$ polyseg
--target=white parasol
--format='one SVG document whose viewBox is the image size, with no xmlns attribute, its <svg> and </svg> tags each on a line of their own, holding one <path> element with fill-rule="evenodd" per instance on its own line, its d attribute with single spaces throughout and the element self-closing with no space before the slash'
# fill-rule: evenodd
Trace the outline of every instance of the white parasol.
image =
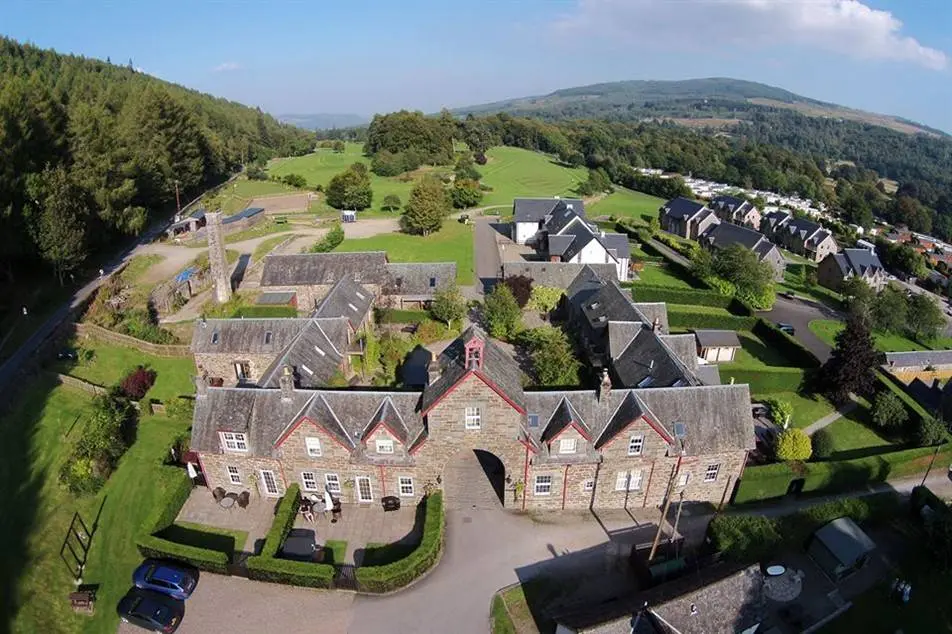
<svg viewBox="0 0 952 634">
<path fill-rule="evenodd" d="M 325 489 L 324 494 L 324 498 L 325 508 L 329 511 L 333 509 L 333 499 L 330 492 Z"/>
</svg>

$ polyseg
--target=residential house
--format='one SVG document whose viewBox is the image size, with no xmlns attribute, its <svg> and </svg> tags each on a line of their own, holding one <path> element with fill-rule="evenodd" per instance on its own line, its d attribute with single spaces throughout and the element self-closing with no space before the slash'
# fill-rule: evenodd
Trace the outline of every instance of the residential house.
<svg viewBox="0 0 952 634">
<path fill-rule="evenodd" d="M 713 251 L 725 249 L 731 246 L 738 244 L 754 252 L 757 256 L 759 261 L 767 263 L 772 268 L 774 280 L 783 281 L 786 263 L 780 249 L 762 234 L 746 227 L 725 222 L 721 222 L 710 227 L 698 240 L 701 245 Z"/>
<path fill-rule="evenodd" d="M 728 330 L 696 330 L 694 334 L 697 344 L 697 356 L 709 363 L 721 363 L 734 361 L 736 353 L 742 346 L 736 332 Z"/>
<path fill-rule="evenodd" d="M 549 217 L 544 223 L 540 232 L 541 236 L 536 238 L 536 243 L 551 262 L 561 262 L 575 264 L 611 264 L 615 266 L 617 279 L 626 282 L 629 278 L 630 249 L 627 236 L 622 234 L 608 233 L 589 223 L 581 216 L 567 208 L 562 211 Z"/>
<path fill-rule="evenodd" d="M 860 248 L 847 248 L 838 253 L 829 254 L 820 262 L 817 268 L 817 279 L 820 285 L 838 292 L 845 280 L 855 278 L 863 279 L 872 288 L 878 292 L 886 286 L 889 280 L 888 274 L 874 251 Z"/>
<path fill-rule="evenodd" d="M 360 354 L 360 349 L 348 320 L 343 317 L 330 318 L 260 319 L 202 319 L 194 325 L 191 347 L 198 373 L 207 377 L 208 382 L 217 386 L 240 386 L 277 387 L 284 368 L 289 367 L 298 385 L 313 388 L 325 386 L 337 374 L 349 375 L 353 366 L 350 356 Z"/>
<path fill-rule="evenodd" d="M 761 212 L 753 203 L 744 199 L 726 195 L 719 195 L 712 198 L 709 205 L 714 211 L 718 218 L 724 222 L 747 227 L 757 231 L 761 225 Z"/>
<path fill-rule="evenodd" d="M 568 210 L 575 212 L 578 216 L 585 217 L 583 200 L 577 199 L 547 198 L 516 198 L 513 202 L 513 221 L 511 227 L 511 239 L 518 244 L 533 244 L 543 237 L 544 233 L 543 228 L 548 219 L 558 216 Z"/>
<path fill-rule="evenodd" d="M 679 197 L 666 202 L 659 210 L 660 225 L 663 230 L 686 239 L 696 240 L 713 225 L 719 222 L 716 213 L 705 205 L 685 198 Z"/>
<path fill-rule="evenodd" d="M 785 210 L 775 210 L 764 215 L 761 225 L 761 231 L 775 243 L 814 262 L 819 263 L 830 254 L 836 252 L 838 248 L 837 244 L 831 232 L 815 222 L 797 217 Z"/>
<path fill-rule="evenodd" d="M 642 508 L 659 506 L 667 494 L 683 496 L 685 500 L 718 503 L 727 498 L 741 474 L 754 438 L 747 385 L 656 387 L 645 389 L 617 389 L 607 380 L 596 390 L 524 391 L 518 363 L 476 327 L 470 327 L 433 362 L 429 382 L 422 390 L 403 391 L 303 389 L 288 366 L 279 374 L 277 388 L 209 387 L 204 377 L 198 377 L 191 444 L 209 486 L 235 490 L 256 487 L 263 497 L 279 497 L 293 481 L 306 492 L 328 490 L 345 502 L 372 504 L 387 496 L 398 496 L 411 503 L 449 476 L 446 466 L 474 449 L 490 453 L 501 463 L 500 486 L 505 486 L 502 504 L 524 509 Z"/>
<path fill-rule="evenodd" d="M 425 307 L 438 291 L 456 283 L 456 262 L 430 263 L 389 263 L 385 251 L 280 255 L 269 255 L 265 257 L 260 286 L 264 293 L 293 292 L 299 312 L 308 314 L 319 307 L 321 302 L 340 280 L 347 278 L 373 294 L 377 305 L 385 305 L 397 308 Z"/>
</svg>

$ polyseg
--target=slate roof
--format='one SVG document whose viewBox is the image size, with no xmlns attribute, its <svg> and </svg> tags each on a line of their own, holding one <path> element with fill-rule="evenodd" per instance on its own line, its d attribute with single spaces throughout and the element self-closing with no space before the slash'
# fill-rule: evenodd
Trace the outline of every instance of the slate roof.
<svg viewBox="0 0 952 634">
<path fill-rule="evenodd" d="M 577 237 L 575 234 L 570 233 L 565 235 L 554 235 L 548 236 L 548 251 L 550 255 L 562 256 L 570 248 Z"/>
<path fill-rule="evenodd" d="M 338 318 L 321 319 L 303 318 L 242 318 L 240 319 L 216 319 L 200 320 L 195 323 L 190 348 L 194 354 L 258 354 L 279 353 L 290 345 L 309 324 L 318 324 L 330 342 L 340 351 L 347 348 L 347 325 L 345 320 Z"/>
<path fill-rule="evenodd" d="M 399 295 L 416 296 L 431 296 L 437 291 L 453 285 L 456 281 L 456 262 L 440 262 L 438 263 L 387 263 L 386 268 L 389 278 L 389 284 L 387 290 Z M 435 286 L 430 286 L 431 278 L 435 278 Z"/>
<path fill-rule="evenodd" d="M 716 225 L 708 229 L 702 237 L 708 244 L 717 249 L 723 249 L 738 243 L 748 249 L 752 249 L 766 239 L 761 233 L 742 226 L 724 222 Z"/>
<path fill-rule="evenodd" d="M 744 199 L 728 195 L 719 195 L 711 198 L 711 206 L 715 206 L 730 210 L 735 212 L 740 211 L 742 207 L 748 208 L 753 206 L 750 202 Z"/>
<path fill-rule="evenodd" d="M 599 238 L 603 244 L 608 250 L 613 251 L 616 258 L 621 259 L 630 259 L 630 244 L 626 235 L 615 233 L 606 233 Z"/>
<path fill-rule="evenodd" d="M 287 400 L 283 399 L 281 389 L 237 388 L 210 388 L 206 397 L 196 397 L 191 446 L 193 450 L 218 453 L 219 449 L 218 431 L 234 431 L 248 434 L 250 455 L 271 456 L 276 442 L 291 426 L 306 415 L 348 448 L 353 448 L 384 405 L 390 428 L 406 438 L 405 445 L 415 442 L 424 431 L 423 420 L 419 412 L 420 393 L 350 390 L 310 390 L 294 389 Z M 402 427 L 396 423 L 396 416 L 404 423 Z"/>
<path fill-rule="evenodd" d="M 261 287 L 297 285 L 332 285 L 345 277 L 353 277 L 355 273 L 359 273 L 361 283 L 383 285 L 388 281 L 386 251 L 377 252 L 271 255 L 265 256 L 261 282 Z"/>
<path fill-rule="evenodd" d="M 342 348 L 341 341 L 333 342 L 318 320 L 309 320 L 299 333 L 281 353 L 274 359 L 269 367 L 263 372 L 257 383 L 263 387 L 277 387 L 284 366 L 291 366 L 294 370 L 295 379 L 299 387 L 316 388 L 325 386 L 342 365 L 343 357 L 347 350 L 345 336 Z"/>
<path fill-rule="evenodd" d="M 901 367 L 919 366 L 923 367 L 930 366 L 947 365 L 952 364 L 952 350 L 927 350 L 923 351 L 897 352 L 891 352 L 885 353 L 886 364 Z"/>
<path fill-rule="evenodd" d="M 764 215 L 762 219 L 762 225 L 766 224 L 773 230 L 777 230 L 782 225 L 793 218 L 792 213 L 782 210 L 775 210 Z"/>
<path fill-rule="evenodd" d="M 662 207 L 666 216 L 683 221 L 687 220 L 705 208 L 704 205 L 683 197 L 678 197 L 663 204 Z"/>
<path fill-rule="evenodd" d="M 857 276 L 861 277 L 867 274 L 875 274 L 876 271 L 884 270 L 884 267 L 876 254 L 866 249 L 848 248 L 838 253 L 826 257 L 833 257 L 840 270 L 844 277 L 852 273 Z"/>
<path fill-rule="evenodd" d="M 609 321 L 636 321 L 647 322 L 646 317 L 639 312 L 629 298 L 626 290 L 621 288 L 614 282 L 604 282 L 600 281 L 588 283 L 583 290 L 569 293 L 569 301 L 575 305 L 586 321 L 586 325 L 594 334 L 601 335 L 607 327 Z"/>
<path fill-rule="evenodd" d="M 578 199 L 538 198 L 516 198 L 513 202 L 513 214 L 515 222 L 538 222 L 544 220 L 546 215 L 562 211 L 571 204 L 573 211 L 584 217 L 584 204 L 582 200 Z"/>
<path fill-rule="evenodd" d="M 729 347 L 740 348 L 741 344 L 735 331 L 727 330 L 695 330 L 694 336 L 697 338 L 697 344 L 703 348 L 716 347 Z"/>
<path fill-rule="evenodd" d="M 612 370 L 617 381 L 624 387 L 661 387 L 691 385 L 696 385 L 701 382 L 693 375 L 690 368 L 671 347 L 671 346 L 648 327 L 640 330 L 621 354 L 612 361 Z M 691 356 L 696 359 L 696 353 Z"/>
<path fill-rule="evenodd" d="M 719 366 L 715 364 L 699 364 L 696 373 L 697 377 L 701 380 L 702 384 L 710 386 L 721 385 L 722 383 L 719 372 Z"/>
<path fill-rule="evenodd" d="M 695 339 L 693 335 L 689 333 L 684 333 L 680 334 L 659 334 L 659 339 L 676 355 L 678 359 L 689 371 L 692 375 L 696 375 L 699 364 Z"/>
<path fill-rule="evenodd" d="M 653 325 L 657 319 L 663 333 L 669 331 L 668 315 L 666 304 L 662 302 L 638 302 L 636 301 L 632 303 L 638 311 L 645 317 L 647 323 Z"/>
<path fill-rule="evenodd" d="M 503 262 L 503 277 L 523 275 L 533 280 L 533 285 L 567 289 L 586 267 L 590 268 L 595 275 L 603 279 L 617 279 L 617 270 L 614 264 L 609 263 L 601 264 L 586 264 L 559 262 L 519 262 Z"/>
<path fill-rule="evenodd" d="M 613 389 L 600 396 L 593 390 L 565 391 L 527 391 L 524 396 L 527 413 L 538 414 L 540 422 L 548 421 L 565 398 L 590 430 L 597 449 L 601 447 L 639 417 L 646 415 L 673 438 L 674 423 L 679 422 L 686 426 L 685 451 L 690 456 L 754 448 L 754 435 L 748 386 L 743 384 L 644 389 Z M 529 433 L 536 441 L 541 442 L 545 427 L 528 428 Z"/>
<path fill-rule="evenodd" d="M 362 435 L 364 440 L 372 430 L 378 425 L 382 424 L 392 431 L 396 438 L 405 445 L 410 441 L 410 431 L 392 398 L 388 394 L 380 404 L 368 423 Z"/>
<path fill-rule="evenodd" d="M 569 400 L 563 398 L 550 417 L 544 426 L 539 440 L 546 443 L 551 442 L 556 436 L 573 423 L 583 430 L 586 434 L 590 434 L 590 430 L 584 420 L 571 404 Z"/>
<path fill-rule="evenodd" d="M 347 319 L 353 328 L 357 328 L 364 320 L 372 309 L 375 296 L 367 289 L 354 281 L 352 277 L 348 275 L 340 279 L 331 289 L 312 314 L 313 317 L 320 318 L 342 317 Z"/>
<path fill-rule="evenodd" d="M 608 329 L 609 343 L 608 349 L 610 357 L 613 359 L 618 357 L 624 350 L 639 331 L 647 325 L 640 321 L 609 321 Z"/>
<path fill-rule="evenodd" d="M 546 216 L 546 221 L 543 225 L 543 229 L 550 234 L 559 234 L 565 229 L 571 225 L 584 225 L 585 223 L 581 215 L 564 205 L 558 205 L 551 213 Z"/>
<path fill-rule="evenodd" d="M 789 220 L 784 227 L 784 230 L 792 234 L 798 234 L 802 240 L 807 240 L 823 228 L 819 224 L 803 218 L 798 218 L 794 217 Z"/>
<path fill-rule="evenodd" d="M 261 305 L 289 305 L 295 298 L 297 294 L 293 291 L 281 291 L 277 292 L 267 292 L 260 294 L 256 300 L 256 304 Z"/>
<path fill-rule="evenodd" d="M 778 247 L 768 240 L 764 240 L 757 245 L 754 249 L 754 252 L 757 253 L 758 257 L 761 261 L 767 258 L 772 252 L 777 251 L 777 258 L 781 260 L 783 259 Z"/>
<path fill-rule="evenodd" d="M 487 380 L 501 390 L 503 394 L 519 408 L 524 408 L 522 381 L 523 375 L 516 361 L 508 354 L 497 346 L 482 330 L 475 326 L 470 326 L 442 352 L 438 360 L 441 371 L 440 378 L 425 387 L 421 406 L 425 412 L 471 371 L 465 367 L 465 344 L 476 337 L 483 340 L 482 367 L 474 372 Z"/>
</svg>

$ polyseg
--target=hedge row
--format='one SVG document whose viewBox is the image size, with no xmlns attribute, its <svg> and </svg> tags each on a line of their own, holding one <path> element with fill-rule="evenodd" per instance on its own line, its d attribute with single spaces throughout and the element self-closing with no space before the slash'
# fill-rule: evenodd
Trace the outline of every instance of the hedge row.
<svg viewBox="0 0 952 634">
<path fill-rule="evenodd" d="M 734 301 L 732 297 L 723 295 L 714 291 L 693 289 L 683 289 L 664 286 L 644 285 L 639 283 L 633 286 L 632 296 L 636 302 L 663 302 L 671 304 L 680 304 L 697 305 L 722 308 L 726 309 L 733 308 Z"/>
<path fill-rule="evenodd" d="M 858 459 L 789 464 L 783 463 L 746 467 L 732 503 L 740 504 L 771 499 L 786 495 L 792 481 L 803 479 L 802 493 L 817 492 L 831 493 L 858 489 L 872 483 L 879 483 L 891 478 L 897 478 L 921 473 L 927 469 L 935 452 L 935 447 L 921 447 L 885 453 Z M 952 458 L 952 442 L 941 446 L 936 461 L 941 463 Z"/>
<path fill-rule="evenodd" d="M 763 369 L 730 369 L 722 367 L 720 371 L 722 382 L 727 383 L 732 377 L 735 383 L 745 383 L 752 386 L 752 391 L 759 395 L 782 392 L 795 392 L 799 390 L 805 375 L 805 370 L 801 368 L 773 368 L 769 370 Z"/>
<path fill-rule="evenodd" d="M 288 488 L 284 496 L 278 504 L 274 519 L 267 535 L 260 554 L 248 558 L 246 565 L 249 578 L 256 580 L 292 585 L 323 588 L 330 588 L 335 574 L 334 566 L 327 564 L 301 562 L 276 558 L 278 552 L 292 528 L 300 507 L 300 489 L 298 484 L 292 483 Z"/>
<path fill-rule="evenodd" d="M 901 508 L 901 501 L 896 493 L 889 492 L 854 498 L 847 498 L 810 507 L 793 514 L 773 518 L 760 515 L 719 514 L 708 525 L 708 536 L 713 547 L 728 558 L 735 561 L 750 563 L 771 558 L 784 548 L 803 547 L 816 529 L 839 517 L 847 516 L 857 522 L 874 523 L 884 522 L 896 517 Z"/>
<path fill-rule="evenodd" d="M 136 541 L 137 549 L 143 557 L 168 558 L 179 560 L 203 570 L 222 574 L 226 573 L 231 553 L 182 544 L 159 537 L 157 534 L 171 526 L 190 494 L 193 486 L 185 471 L 174 467 L 160 467 L 160 475 L 157 481 L 163 483 L 166 489 L 160 497 L 158 503 L 146 519 L 142 528 L 142 534 Z"/>
<path fill-rule="evenodd" d="M 406 557 L 393 563 L 380 566 L 359 567 L 355 570 L 359 589 L 364 592 L 379 593 L 389 592 L 402 588 L 421 576 L 436 564 L 442 552 L 444 533 L 444 520 L 442 492 L 438 491 L 426 496 L 421 503 L 425 504 L 423 534 L 420 545 Z"/>
<path fill-rule="evenodd" d="M 668 316 L 669 326 L 673 328 L 712 329 L 732 330 L 736 331 L 751 330 L 757 322 L 757 318 L 732 315 L 671 311 Z"/>
<path fill-rule="evenodd" d="M 887 389 L 895 394 L 903 403 L 910 416 L 910 422 L 915 425 L 924 418 L 930 417 L 930 415 L 919 403 L 908 394 L 902 385 L 897 384 L 896 379 L 889 374 L 885 373 L 880 370 L 876 370 L 876 376 L 878 381 Z"/>
<path fill-rule="evenodd" d="M 757 320 L 752 332 L 762 339 L 766 344 L 774 346 L 783 352 L 791 362 L 800 367 L 817 368 L 821 365 L 817 357 L 793 337 L 782 331 L 774 324 L 762 318 Z"/>
</svg>

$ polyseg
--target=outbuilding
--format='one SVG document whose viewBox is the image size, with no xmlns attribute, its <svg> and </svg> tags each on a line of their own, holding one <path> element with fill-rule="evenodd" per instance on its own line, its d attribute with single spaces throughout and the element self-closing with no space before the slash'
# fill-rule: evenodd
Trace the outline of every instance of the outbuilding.
<svg viewBox="0 0 952 634">
<path fill-rule="evenodd" d="M 736 351 L 742 347 L 736 332 L 728 330 L 696 330 L 695 335 L 699 357 L 709 363 L 734 362 Z"/>
<path fill-rule="evenodd" d="M 839 581 L 864 566 L 868 562 L 870 553 L 876 549 L 875 543 L 850 517 L 841 517 L 830 522 L 818 529 L 811 538 L 807 546 L 807 552 L 820 568 L 834 581 Z"/>
</svg>

